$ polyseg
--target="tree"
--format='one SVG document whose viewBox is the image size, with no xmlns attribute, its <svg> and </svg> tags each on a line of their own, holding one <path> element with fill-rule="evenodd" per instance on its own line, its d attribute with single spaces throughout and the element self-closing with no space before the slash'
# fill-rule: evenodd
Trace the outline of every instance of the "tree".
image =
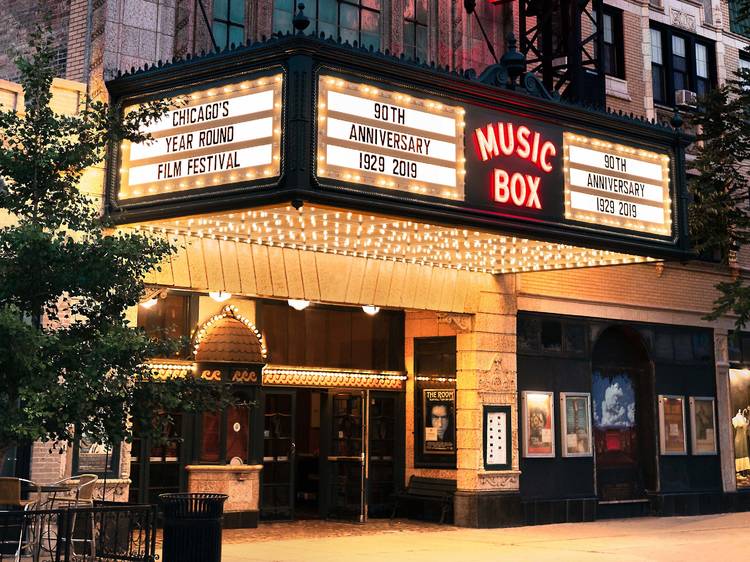
<svg viewBox="0 0 750 562">
<path fill-rule="evenodd" d="M 164 114 L 169 105 L 162 101 L 150 102 L 122 116 L 121 108 L 87 99 L 76 116 L 59 115 L 50 108 L 53 50 L 49 36 L 39 29 L 32 37 L 30 53 L 16 57 L 25 97 L 25 115 L 0 110 L 0 207 L 12 216 L 12 224 L 0 228 L 0 461 L 12 445 L 40 439 L 71 443 L 77 431 L 100 443 L 114 443 L 130 437 L 130 419 L 158 434 L 169 418 L 158 413 L 170 410 L 216 408 L 222 399 L 223 389 L 191 378 L 156 383 L 145 361 L 166 351 L 164 344 L 148 338 L 143 331 L 126 325 L 125 311 L 138 303 L 145 290 L 143 277 L 176 250 L 168 241 L 140 233 L 116 231 L 103 217 L 98 206 L 78 189 L 83 172 L 103 159 L 107 146 L 116 146 L 123 138 L 136 142 L 149 139 L 140 130 Z"/>
<path fill-rule="evenodd" d="M 700 101 L 699 108 L 691 120 L 697 127 L 698 154 L 693 166 L 697 174 L 689 181 L 693 202 L 690 209 L 690 231 L 695 250 L 705 255 L 713 255 L 725 266 L 730 266 L 740 250 L 750 242 L 750 114 L 750 70 L 739 70 L 733 78 L 710 92 Z M 741 330 L 750 319 L 750 287 L 739 274 L 734 280 L 716 284 L 719 295 L 708 318 L 713 320 L 730 313 L 736 316 L 736 331 Z M 744 1 L 740 14 L 749 14 L 750 2 Z"/>
</svg>

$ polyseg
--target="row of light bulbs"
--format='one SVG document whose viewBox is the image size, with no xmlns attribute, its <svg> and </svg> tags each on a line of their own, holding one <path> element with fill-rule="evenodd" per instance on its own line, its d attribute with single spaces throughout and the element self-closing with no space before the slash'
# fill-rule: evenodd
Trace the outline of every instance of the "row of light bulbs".
<svg viewBox="0 0 750 562">
<path fill-rule="evenodd" d="M 311 303 L 311 301 L 303 299 L 288 299 L 288 304 L 297 311 L 301 311 L 307 308 Z M 376 315 L 380 311 L 379 307 L 372 305 L 363 305 L 362 310 L 367 314 L 371 316 Z"/>
<path fill-rule="evenodd" d="M 239 242 L 341 255 L 490 273 L 515 273 L 525 271 L 540 271 L 572 267 L 648 262 L 648 258 L 619 254 L 611 251 L 582 248 L 557 243 L 543 242 L 452 227 L 447 227 L 333 208 L 306 206 L 299 210 L 287 207 L 239 211 L 208 216 L 186 217 L 163 222 L 135 225 L 136 229 L 168 236 L 198 238 Z"/>
<path fill-rule="evenodd" d="M 209 295 L 215 302 L 222 303 L 232 298 L 233 294 L 223 291 L 210 291 Z M 311 301 L 303 299 L 288 299 L 288 305 L 298 311 L 301 311 L 307 308 L 311 303 Z M 160 298 L 160 294 L 157 295 L 146 300 L 140 303 L 140 306 L 147 309 L 153 308 L 158 302 Z M 363 305 L 362 310 L 367 314 L 371 316 L 377 315 L 381 308 L 373 305 Z"/>
</svg>

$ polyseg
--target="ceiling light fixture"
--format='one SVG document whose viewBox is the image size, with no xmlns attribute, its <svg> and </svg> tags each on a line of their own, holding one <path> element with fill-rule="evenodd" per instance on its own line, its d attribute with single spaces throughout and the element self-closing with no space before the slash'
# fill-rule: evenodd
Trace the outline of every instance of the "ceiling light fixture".
<svg viewBox="0 0 750 562">
<path fill-rule="evenodd" d="M 288 299 L 288 304 L 293 308 L 298 311 L 302 311 L 310 305 L 310 301 L 302 299 Z"/>
<path fill-rule="evenodd" d="M 373 316 L 377 314 L 380 310 L 380 308 L 376 306 L 372 305 L 364 305 L 363 307 L 362 305 L 362 310 L 367 314 L 371 316 Z"/>
<path fill-rule="evenodd" d="M 155 297 L 145 301 L 140 303 L 140 304 L 143 308 L 150 309 L 155 305 L 156 305 L 159 299 Z"/>
<path fill-rule="evenodd" d="M 232 296 L 232 294 L 227 292 L 221 291 L 212 291 L 208 294 L 213 300 L 220 303 L 229 300 Z"/>
</svg>

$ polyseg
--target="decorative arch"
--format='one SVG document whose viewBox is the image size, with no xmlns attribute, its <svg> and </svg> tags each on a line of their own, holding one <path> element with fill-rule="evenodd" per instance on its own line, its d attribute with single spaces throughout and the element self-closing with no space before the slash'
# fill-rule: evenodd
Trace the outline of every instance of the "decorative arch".
<svg viewBox="0 0 750 562">
<path fill-rule="evenodd" d="M 196 362 L 214 362 L 253 363 L 258 364 L 266 362 L 267 354 L 267 349 L 260 332 L 250 320 L 241 314 L 235 305 L 227 305 L 222 308 L 221 312 L 213 316 L 197 329 L 193 341 L 193 351 Z"/>
</svg>

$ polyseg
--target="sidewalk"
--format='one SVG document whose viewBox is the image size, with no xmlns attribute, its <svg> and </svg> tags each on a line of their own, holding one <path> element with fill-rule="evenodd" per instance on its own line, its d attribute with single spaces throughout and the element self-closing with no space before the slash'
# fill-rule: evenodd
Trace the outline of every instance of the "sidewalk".
<svg viewBox="0 0 750 562">
<path fill-rule="evenodd" d="M 312 562 L 394 562 L 405 560 L 412 562 L 468 562 L 491 561 L 527 562 L 548 561 L 559 562 L 618 561 L 678 561 L 724 559 L 716 562 L 727 562 L 730 556 L 746 557 L 750 551 L 750 513 L 693 517 L 647 518 L 502 529 L 466 529 L 400 520 L 396 521 L 376 520 L 363 525 L 317 521 L 265 524 L 256 530 L 224 531 L 223 562 L 277 561 Z"/>
</svg>

